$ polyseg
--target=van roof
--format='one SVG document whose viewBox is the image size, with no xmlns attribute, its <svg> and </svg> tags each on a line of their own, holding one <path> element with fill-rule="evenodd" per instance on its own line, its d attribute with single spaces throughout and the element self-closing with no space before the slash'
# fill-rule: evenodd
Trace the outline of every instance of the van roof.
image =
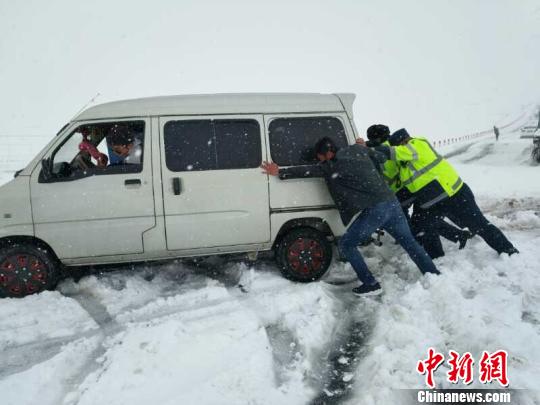
<svg viewBox="0 0 540 405">
<path fill-rule="evenodd" d="M 110 102 L 93 106 L 83 111 L 72 120 L 76 121 L 111 118 L 169 115 L 232 114 L 281 113 L 337 112 L 345 110 L 352 119 L 352 104 L 356 95 L 350 93 L 330 94 L 304 93 L 247 93 L 245 94 L 220 94 L 164 96 L 133 99 Z"/>
</svg>

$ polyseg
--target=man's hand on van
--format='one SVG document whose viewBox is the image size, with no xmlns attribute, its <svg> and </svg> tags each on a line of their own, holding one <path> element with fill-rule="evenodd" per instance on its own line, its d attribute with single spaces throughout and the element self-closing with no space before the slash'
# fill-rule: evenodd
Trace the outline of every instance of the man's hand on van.
<svg viewBox="0 0 540 405">
<path fill-rule="evenodd" d="M 278 176 L 279 174 L 279 167 L 276 163 L 272 162 L 263 161 L 262 165 L 260 166 L 263 171 L 264 174 L 266 174 L 274 176 Z"/>
<path fill-rule="evenodd" d="M 363 138 L 359 138 L 357 139 L 356 139 L 355 143 L 363 146 L 366 146 L 366 142 Z"/>
</svg>

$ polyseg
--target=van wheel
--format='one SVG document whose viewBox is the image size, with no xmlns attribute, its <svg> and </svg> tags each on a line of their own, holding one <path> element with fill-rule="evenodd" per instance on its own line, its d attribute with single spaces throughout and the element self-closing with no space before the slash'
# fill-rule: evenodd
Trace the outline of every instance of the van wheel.
<svg viewBox="0 0 540 405">
<path fill-rule="evenodd" d="M 306 227 L 293 229 L 284 236 L 276 248 L 276 260 L 284 277 L 294 281 L 307 282 L 317 280 L 323 276 L 328 269 L 332 258 L 332 246 L 324 234 L 312 228 Z"/>
<path fill-rule="evenodd" d="M 50 253 L 45 250 L 30 244 L 18 244 L 8 247 L 0 248 L 0 298 L 9 297 L 21 297 L 46 290 L 54 288 L 59 280 L 60 274 L 60 266 Z"/>
</svg>

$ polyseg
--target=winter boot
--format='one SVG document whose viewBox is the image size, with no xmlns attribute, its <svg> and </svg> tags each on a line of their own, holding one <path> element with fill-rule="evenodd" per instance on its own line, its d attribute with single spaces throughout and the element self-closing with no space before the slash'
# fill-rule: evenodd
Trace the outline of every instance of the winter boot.
<svg viewBox="0 0 540 405">
<path fill-rule="evenodd" d="M 382 293 L 382 289 L 379 283 L 377 281 L 376 283 L 372 285 L 368 285 L 364 284 L 358 287 L 353 288 L 353 293 L 358 296 L 371 296 L 378 295 Z"/>
<path fill-rule="evenodd" d="M 519 250 L 514 247 L 511 248 L 504 252 L 502 253 L 506 253 L 510 256 L 514 254 L 518 254 L 520 253 Z"/>
<path fill-rule="evenodd" d="M 473 233 L 467 230 L 463 231 L 462 231 L 458 237 L 459 248 L 460 250 L 464 248 L 466 245 L 467 241 L 473 237 L 474 235 Z"/>
</svg>

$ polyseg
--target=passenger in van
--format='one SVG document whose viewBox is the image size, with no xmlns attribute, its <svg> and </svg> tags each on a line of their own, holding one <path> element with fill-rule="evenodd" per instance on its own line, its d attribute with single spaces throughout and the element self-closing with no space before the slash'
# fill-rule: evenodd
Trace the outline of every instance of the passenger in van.
<svg viewBox="0 0 540 405">
<path fill-rule="evenodd" d="M 357 295 L 371 295 L 380 294 L 381 287 L 368 268 L 357 246 L 368 240 L 377 229 L 385 229 L 405 249 L 422 273 L 440 274 L 430 257 L 414 238 L 398 201 L 383 179 L 377 168 L 387 158 L 380 153 L 359 144 L 351 145 L 338 150 L 334 142 L 326 136 L 318 141 L 314 148 L 319 164 L 280 169 L 278 165 L 272 162 L 263 162 L 261 167 L 266 174 L 276 176 L 283 180 L 292 178 L 323 177 L 340 213 L 342 220 L 347 229 L 339 242 L 339 248 L 342 255 L 350 262 L 362 284 L 352 290 Z"/>
<path fill-rule="evenodd" d="M 141 164 L 142 152 L 142 144 L 141 140 L 137 138 L 133 132 L 127 125 L 116 124 L 111 127 L 108 133 L 107 138 L 113 151 L 120 159 L 119 164 Z"/>
<path fill-rule="evenodd" d="M 95 145 L 95 140 L 98 135 L 95 127 L 91 126 L 81 126 L 78 130 L 82 136 L 82 140 L 78 147 L 81 153 L 76 156 L 73 163 L 75 163 L 74 168 L 79 168 L 88 169 L 92 165 L 91 158 L 95 159 L 97 167 L 104 168 L 107 166 L 108 160 L 107 156 L 99 151 Z"/>
</svg>

